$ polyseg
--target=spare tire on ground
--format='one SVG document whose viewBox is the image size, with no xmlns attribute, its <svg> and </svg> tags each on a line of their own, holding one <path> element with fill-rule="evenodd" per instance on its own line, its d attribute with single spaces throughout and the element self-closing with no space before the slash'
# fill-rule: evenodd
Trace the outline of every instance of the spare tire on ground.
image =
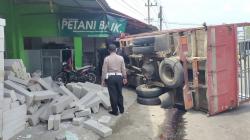
<svg viewBox="0 0 250 140">
<path fill-rule="evenodd" d="M 166 109 L 173 108 L 174 104 L 173 102 L 174 102 L 171 96 L 171 93 L 167 92 L 159 96 L 159 98 L 161 101 L 161 107 Z"/>
<path fill-rule="evenodd" d="M 159 97 L 163 92 L 163 88 L 157 87 L 153 85 L 150 85 L 145 84 L 141 85 L 136 88 L 136 92 L 138 96 L 138 97 L 147 98 L 152 98 Z"/>
<path fill-rule="evenodd" d="M 137 98 L 137 102 L 140 104 L 145 105 L 160 105 L 161 103 L 160 99 L 158 97 L 152 98 L 143 98 L 138 96 Z"/>
<path fill-rule="evenodd" d="M 165 58 L 165 59 L 161 61 L 159 68 L 159 74 L 160 78 L 165 85 L 170 88 L 175 88 L 180 86 L 183 85 L 184 77 L 184 71 L 182 65 L 179 60 L 175 59 L 177 58 L 173 58 L 169 57 L 171 58 Z"/>
<path fill-rule="evenodd" d="M 132 48 L 132 52 L 135 54 L 152 54 L 154 51 L 154 46 L 137 46 L 139 47 L 134 47 Z"/>
</svg>

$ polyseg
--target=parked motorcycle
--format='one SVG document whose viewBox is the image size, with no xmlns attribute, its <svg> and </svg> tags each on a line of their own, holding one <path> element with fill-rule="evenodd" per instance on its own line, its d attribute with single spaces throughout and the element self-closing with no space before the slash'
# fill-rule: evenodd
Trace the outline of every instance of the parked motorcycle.
<svg viewBox="0 0 250 140">
<path fill-rule="evenodd" d="M 70 66 L 66 63 L 63 63 L 62 69 L 55 77 L 55 81 L 66 84 L 72 82 L 88 82 L 95 83 L 97 78 L 96 77 L 95 71 L 95 67 L 91 65 L 87 65 L 83 67 L 79 68 L 74 69 L 76 70 L 71 70 L 73 69 L 68 67 Z"/>
</svg>

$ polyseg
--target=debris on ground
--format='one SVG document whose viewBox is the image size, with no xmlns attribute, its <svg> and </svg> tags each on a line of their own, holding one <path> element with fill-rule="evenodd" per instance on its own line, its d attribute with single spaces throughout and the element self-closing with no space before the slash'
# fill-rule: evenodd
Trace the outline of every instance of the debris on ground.
<svg viewBox="0 0 250 140">
<path fill-rule="evenodd" d="M 41 78 L 41 75 L 39 71 L 32 74 L 32 78 L 27 72 L 21 59 L 5 59 L 6 66 L 3 68 L 6 70 L 4 82 L 4 96 L 1 102 L 0 119 L 0 139 L 7 140 L 20 132 L 26 128 L 26 120 L 30 126 L 35 126 L 41 123 L 47 123 L 47 129 L 50 131 L 55 131 L 60 130 L 60 125 L 62 121 L 72 121 L 72 124 L 78 126 L 85 124 L 84 126 L 92 130 L 98 134 L 104 137 L 112 134 L 112 129 L 106 126 L 110 121 L 111 117 L 101 117 L 100 122 L 90 117 L 91 113 L 98 113 L 101 106 L 108 111 L 111 107 L 107 88 L 105 88 L 99 85 L 87 82 L 83 83 L 80 82 L 76 83 L 69 83 L 65 86 L 57 83 L 52 80 L 52 77 Z M 69 132 L 64 138 L 58 136 L 58 139 L 63 139 L 69 137 L 71 137 Z"/>
</svg>

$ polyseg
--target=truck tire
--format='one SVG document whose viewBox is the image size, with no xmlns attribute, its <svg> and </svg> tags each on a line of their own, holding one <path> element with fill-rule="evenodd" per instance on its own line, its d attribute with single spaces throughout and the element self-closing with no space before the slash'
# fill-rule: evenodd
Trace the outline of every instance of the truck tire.
<svg viewBox="0 0 250 140">
<path fill-rule="evenodd" d="M 180 61 L 175 58 L 167 58 L 163 60 L 162 60 L 159 67 L 159 74 L 160 78 L 165 85 L 169 88 L 174 88 L 178 87 L 182 85 L 184 80 L 184 71 L 182 66 L 180 62 Z"/>
<path fill-rule="evenodd" d="M 158 97 L 152 98 L 143 98 L 138 96 L 137 98 L 137 102 L 140 104 L 145 105 L 160 105 L 161 103 L 160 99 Z"/>
<path fill-rule="evenodd" d="M 138 96 L 138 97 L 147 98 L 153 98 L 158 97 L 163 93 L 163 89 L 159 87 L 153 86 L 147 86 L 146 84 L 142 84 L 144 85 L 141 85 L 136 88 L 136 92 Z"/>
<path fill-rule="evenodd" d="M 174 104 L 173 106 L 173 101 L 169 92 L 167 92 L 159 96 L 159 98 L 161 101 L 161 107 L 167 109 L 173 108 Z"/>
<path fill-rule="evenodd" d="M 154 51 L 154 47 L 152 46 L 140 46 L 138 47 L 134 47 L 132 48 L 132 52 L 135 54 L 152 54 Z"/>
</svg>

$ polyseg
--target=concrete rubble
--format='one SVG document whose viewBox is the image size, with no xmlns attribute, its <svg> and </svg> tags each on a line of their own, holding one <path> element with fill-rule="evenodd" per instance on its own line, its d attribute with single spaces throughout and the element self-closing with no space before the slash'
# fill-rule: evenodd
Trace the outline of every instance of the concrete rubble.
<svg viewBox="0 0 250 140">
<path fill-rule="evenodd" d="M 31 126 L 35 126 L 41 123 L 46 123 L 48 131 L 55 131 L 60 130 L 60 124 L 64 121 L 71 121 L 73 125 L 78 126 L 84 125 L 87 128 L 95 132 L 101 136 L 105 137 L 112 134 L 112 129 L 107 126 L 111 118 L 106 116 L 100 118 L 99 121 L 95 120 L 91 115 L 99 112 L 100 106 L 107 110 L 111 107 L 109 100 L 109 96 L 106 88 L 102 87 L 99 85 L 87 82 L 83 83 L 69 83 L 66 85 L 57 85 L 57 83 L 53 81 L 51 77 L 40 78 L 40 74 L 32 74 L 32 78 L 27 72 L 21 60 L 17 59 L 9 59 L 5 62 L 6 66 L 4 69 L 9 72 L 5 72 L 5 79 L 1 81 L 4 83 L 4 87 L 2 87 L 3 95 L 0 94 L 0 139 L 7 140 L 26 128 L 26 121 Z"/>
</svg>

